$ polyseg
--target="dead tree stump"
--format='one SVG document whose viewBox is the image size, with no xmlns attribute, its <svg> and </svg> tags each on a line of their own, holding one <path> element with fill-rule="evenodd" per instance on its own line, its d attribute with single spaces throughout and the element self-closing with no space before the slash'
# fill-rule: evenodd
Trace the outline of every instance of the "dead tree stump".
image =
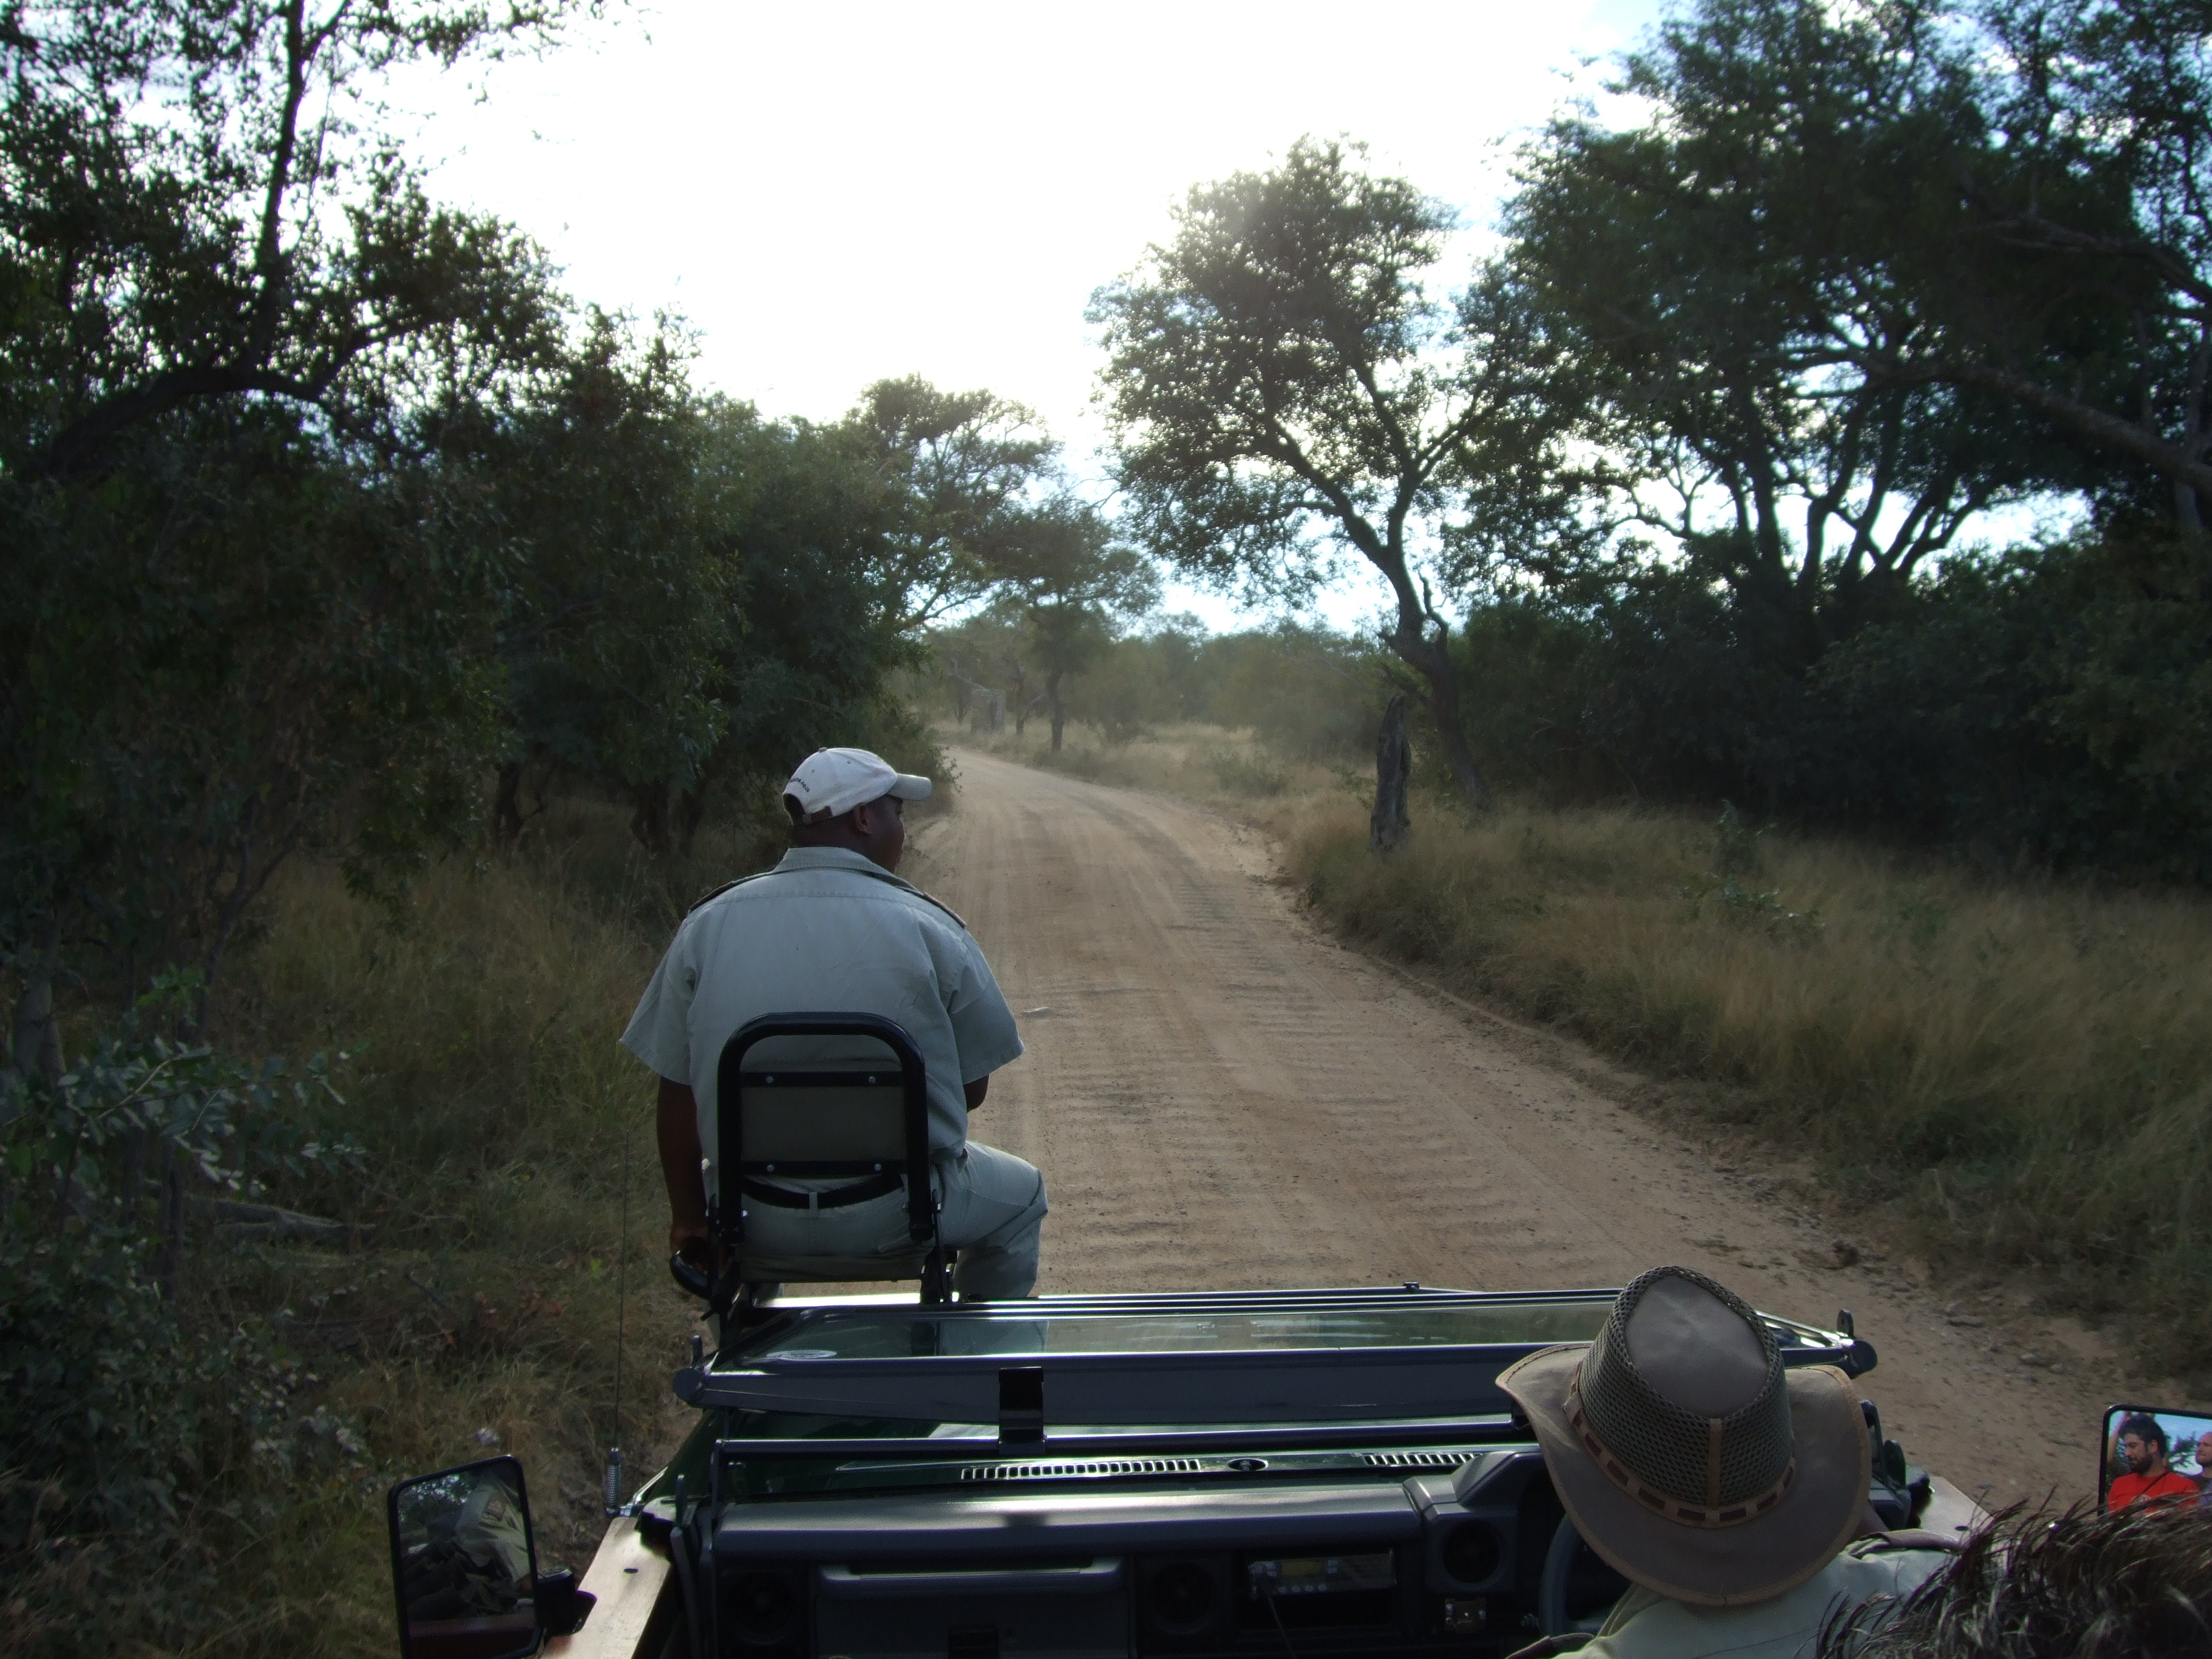
<svg viewBox="0 0 2212 1659">
<path fill-rule="evenodd" d="M 1407 799 L 1410 769 L 1410 746 L 1406 730 L 1407 702 L 1403 694 L 1393 695 L 1387 707 L 1376 746 L 1376 791 L 1370 822 L 1370 852 L 1383 853 L 1395 850 L 1403 843 L 1410 829 Z"/>
</svg>

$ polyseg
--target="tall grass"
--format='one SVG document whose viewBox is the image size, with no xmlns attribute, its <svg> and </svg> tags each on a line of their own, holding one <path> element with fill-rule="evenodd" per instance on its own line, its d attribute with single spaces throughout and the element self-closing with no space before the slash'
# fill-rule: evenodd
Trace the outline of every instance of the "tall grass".
<svg viewBox="0 0 2212 1659">
<path fill-rule="evenodd" d="M 2212 1276 L 2203 1202 L 2212 1186 L 2212 905 L 2191 895 L 2107 893 L 2049 884 L 1996 884 L 1940 864 L 1834 841 L 1759 836 L 1680 812 L 1503 809 L 1469 822 L 1431 802 L 1407 849 L 1386 858 L 1367 853 L 1365 818 L 1350 804 L 1315 803 L 1290 823 L 1290 859 L 1313 904 L 1350 935 L 1579 1033 L 1648 1071 L 1723 1085 L 1705 1109 L 1753 1124 L 1813 1156 L 1843 1197 L 1887 1208 L 1939 1256 L 2037 1267 L 2077 1304 L 2112 1298 L 2154 1359 L 2201 1371 L 2212 1365 L 2212 1335 L 2197 1304 Z"/>
<path fill-rule="evenodd" d="M 397 1475 L 507 1450 L 526 1462 L 542 1559 L 583 1568 L 601 1532 L 599 1480 L 606 1445 L 625 1446 L 632 1487 L 650 1474 L 688 1425 L 665 1384 L 684 1350 L 696 1309 L 666 1278 L 665 1206 L 651 1137 L 652 1079 L 616 1042 L 672 925 L 697 891 L 774 856 L 749 827 L 702 836 L 701 856 L 680 866 L 652 866 L 632 852 L 619 809 L 568 802 L 555 806 L 516 852 L 431 872 L 396 916 L 351 897 L 334 870 L 305 866 L 283 883 L 229 997 L 221 1040 L 252 1053 L 349 1048 L 344 1108 L 330 1111 L 367 1149 L 367 1176 L 286 1197 L 370 1230 L 349 1251 L 280 1244 L 227 1247 L 203 1227 L 188 1285 L 194 1320 L 217 1329 L 260 1321 L 295 1359 L 279 1384 L 295 1392 L 295 1419 L 325 1425 L 319 1443 L 241 1448 L 236 1468 L 211 1472 L 187 1526 L 221 1560 L 218 1616 L 190 1639 L 157 1642 L 159 1650 L 218 1654 L 388 1654 L 393 1640 L 381 1492 Z M 626 1253 L 628 1309 L 623 1420 L 613 1418 L 618 1285 Z"/>
</svg>

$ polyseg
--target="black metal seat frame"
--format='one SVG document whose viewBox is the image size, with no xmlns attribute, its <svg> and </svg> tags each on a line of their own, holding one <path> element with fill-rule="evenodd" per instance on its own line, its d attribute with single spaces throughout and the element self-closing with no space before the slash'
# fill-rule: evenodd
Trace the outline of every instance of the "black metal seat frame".
<svg viewBox="0 0 2212 1659">
<path fill-rule="evenodd" d="M 708 1195 L 708 1221 L 717 1262 L 704 1276 L 678 1261 L 671 1263 L 680 1285 L 707 1299 L 718 1316 L 744 1315 L 750 1303 L 743 1280 L 745 1222 L 742 1182 L 778 1176 L 806 1179 L 896 1174 L 906 1182 L 908 1236 L 917 1246 L 928 1246 L 921 1282 L 923 1303 L 944 1303 L 950 1296 L 950 1256 L 939 1237 L 938 1206 L 931 1184 L 927 1067 L 917 1046 L 905 1029 L 886 1018 L 865 1013 L 793 1012 L 771 1013 L 746 1023 L 725 1042 L 717 1065 L 717 1191 Z M 747 1089 L 879 1087 L 883 1070 L 747 1070 L 747 1056 L 763 1042 L 783 1037 L 827 1038 L 842 1036 L 869 1038 L 888 1048 L 900 1072 L 903 1155 L 898 1158 L 759 1159 L 747 1157 L 743 1135 L 743 1093 Z"/>
</svg>

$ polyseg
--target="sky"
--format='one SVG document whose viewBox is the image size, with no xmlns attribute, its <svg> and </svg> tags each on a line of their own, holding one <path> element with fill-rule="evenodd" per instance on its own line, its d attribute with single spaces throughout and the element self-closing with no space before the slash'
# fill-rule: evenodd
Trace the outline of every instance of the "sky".
<svg viewBox="0 0 2212 1659">
<path fill-rule="evenodd" d="M 1630 45 L 1661 9 L 1656 0 L 1460 0 L 1460 3 L 1127 3 L 1112 8 L 1031 3 L 759 5 L 721 0 L 659 0 L 576 28 L 556 52 L 446 76 L 419 73 L 397 86 L 441 199 L 500 214 L 550 250 L 575 299 L 646 317 L 672 310 L 700 332 L 699 382 L 779 415 L 834 420 L 875 380 L 917 373 L 945 389 L 986 388 L 1034 409 L 1088 474 L 1103 433 L 1090 401 L 1102 357 L 1083 311 L 1092 290 L 1132 268 L 1170 229 L 1170 210 L 1195 184 L 1267 166 L 1305 133 L 1365 142 L 1374 169 L 1405 177 L 1463 216 L 1444 275 L 1468 269 L 1495 216 L 1511 145 L 1595 74 L 1580 65 Z M 1352 626 L 1378 603 L 1381 586 L 1353 579 L 1323 597 L 1320 619 Z M 1168 602 L 1222 628 L 1250 620 L 1225 600 L 1172 587 Z"/>
</svg>

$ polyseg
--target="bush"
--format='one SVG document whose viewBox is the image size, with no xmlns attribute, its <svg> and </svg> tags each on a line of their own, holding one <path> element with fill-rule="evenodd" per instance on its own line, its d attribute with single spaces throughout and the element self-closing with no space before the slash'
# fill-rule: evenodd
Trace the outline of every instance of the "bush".
<svg viewBox="0 0 2212 1659">
<path fill-rule="evenodd" d="M 2095 869 L 2199 882 L 2212 878 L 2212 560 L 2193 544 L 2147 532 L 1952 563 L 1822 650 L 1777 641 L 1757 612 L 1687 571 L 1649 571 L 1595 599 L 1515 595 L 1478 608 L 1455 640 L 1474 749 L 1497 781 L 1557 802 L 1740 800 L 1763 816 L 1945 847 L 2002 868 Z"/>
<path fill-rule="evenodd" d="M 328 1068 L 320 1056 L 296 1073 L 278 1060 L 255 1065 L 149 1031 L 183 994 L 179 985 L 134 1008 L 60 1078 L 0 1072 L 0 1143 L 6 1172 L 0 1193 L 0 1571 L 13 1587 L 4 1647 L 12 1653 L 77 1652 L 125 1639 L 176 1641 L 207 1622 L 214 1589 L 215 1532 L 187 1517 L 222 1486 L 224 1472 L 256 1459 L 293 1471 L 305 1443 L 344 1460 L 362 1449 L 354 1425 L 327 1413 L 295 1411 L 290 1369 L 264 1321 L 191 1331 L 180 1321 L 176 1291 L 185 1244 L 181 1199 L 186 1177 L 228 1190 L 358 1164 L 354 1147 L 316 1139 L 308 1126 L 316 1097 L 329 1095 Z"/>
</svg>

